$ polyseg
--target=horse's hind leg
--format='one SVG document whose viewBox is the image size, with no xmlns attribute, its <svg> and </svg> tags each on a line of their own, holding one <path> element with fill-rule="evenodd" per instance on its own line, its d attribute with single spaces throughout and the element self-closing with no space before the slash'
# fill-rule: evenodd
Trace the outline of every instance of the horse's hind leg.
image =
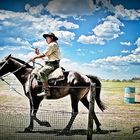
<svg viewBox="0 0 140 140">
<path fill-rule="evenodd" d="M 78 102 L 80 101 L 76 101 L 78 100 L 71 97 L 72 107 L 72 114 L 70 119 L 67 125 L 59 134 L 60 135 L 62 135 L 68 133 L 76 117 L 78 113 Z"/>
<path fill-rule="evenodd" d="M 100 129 L 101 124 L 98 119 L 94 111 L 93 113 L 93 117 L 95 121 L 97 128 L 96 127 L 97 132 L 101 131 L 101 127 Z M 85 107 L 89 110 L 89 100 L 88 102 L 87 97 L 83 97 L 80 101 L 82 102 Z"/>
</svg>

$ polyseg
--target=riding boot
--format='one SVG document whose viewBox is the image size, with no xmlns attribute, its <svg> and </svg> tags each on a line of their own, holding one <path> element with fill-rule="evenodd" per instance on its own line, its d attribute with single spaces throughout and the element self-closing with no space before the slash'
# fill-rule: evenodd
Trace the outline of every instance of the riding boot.
<svg viewBox="0 0 140 140">
<path fill-rule="evenodd" d="M 49 97 L 50 95 L 50 91 L 49 86 L 47 81 L 46 80 L 43 84 L 43 91 L 39 94 L 36 95 L 39 96 L 44 96 L 46 99 L 48 95 Z"/>
<path fill-rule="evenodd" d="M 50 96 L 50 91 L 49 87 L 45 87 L 44 89 L 43 87 L 43 92 L 42 92 L 36 95 L 40 97 L 43 96 L 46 98 L 48 97 L 46 96 Z"/>
</svg>

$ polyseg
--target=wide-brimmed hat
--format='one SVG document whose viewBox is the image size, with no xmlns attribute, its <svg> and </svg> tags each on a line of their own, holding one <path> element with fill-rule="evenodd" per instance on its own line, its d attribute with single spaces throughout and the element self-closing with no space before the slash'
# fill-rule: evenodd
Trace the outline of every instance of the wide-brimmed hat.
<svg viewBox="0 0 140 140">
<path fill-rule="evenodd" d="M 55 35 L 54 33 L 45 33 L 47 34 L 43 34 L 43 36 L 46 40 L 46 37 L 50 36 L 48 37 L 53 37 L 54 40 L 58 40 L 58 39 Z"/>
</svg>

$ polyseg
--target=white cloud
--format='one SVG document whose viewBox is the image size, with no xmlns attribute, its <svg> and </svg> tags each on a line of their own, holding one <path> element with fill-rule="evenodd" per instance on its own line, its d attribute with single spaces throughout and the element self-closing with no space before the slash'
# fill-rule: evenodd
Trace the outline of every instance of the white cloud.
<svg viewBox="0 0 140 140">
<path fill-rule="evenodd" d="M 114 7 L 116 8 L 115 9 L 114 12 L 117 17 L 127 20 L 136 20 L 140 18 L 140 10 L 130 9 L 129 10 L 124 8 L 124 6 L 122 5 L 118 5 Z"/>
<path fill-rule="evenodd" d="M 41 47 L 46 46 L 46 41 L 42 40 L 44 41 L 33 42 L 32 46 L 35 47 Z"/>
<path fill-rule="evenodd" d="M 112 16 L 108 16 L 103 23 L 96 26 L 93 30 L 94 34 L 99 37 L 104 38 L 106 40 L 110 40 L 114 39 L 118 37 L 122 34 L 123 34 L 123 33 L 120 28 L 122 26 L 124 26 L 116 17 Z"/>
<path fill-rule="evenodd" d="M 87 64 L 75 62 L 69 59 L 65 58 L 61 59 L 60 63 L 61 61 L 60 65 L 66 69 L 68 71 L 74 71 L 79 72 L 85 74 L 92 74 L 93 75 L 100 76 L 99 72 L 100 73 L 99 68 L 98 70 L 94 67 L 87 67 Z"/>
<path fill-rule="evenodd" d="M 25 9 L 28 13 L 29 11 L 29 14 L 33 15 L 37 15 L 41 13 L 44 9 L 44 8 L 43 4 L 40 4 L 36 6 L 30 6 L 30 4 L 26 4 L 25 7 Z"/>
<path fill-rule="evenodd" d="M 140 55 L 140 46 L 131 52 L 133 53 L 134 54 Z"/>
<path fill-rule="evenodd" d="M 140 36 L 135 43 L 135 45 L 140 46 Z"/>
<path fill-rule="evenodd" d="M 65 69 L 69 71 L 70 70 L 79 72 L 84 74 L 88 74 L 97 76 L 101 78 L 109 79 L 110 77 L 110 79 L 114 78 L 119 79 L 119 78 L 121 79 L 125 77 L 123 74 L 127 72 L 123 72 L 125 71 L 125 69 L 121 70 L 120 67 L 113 65 L 98 65 L 95 63 L 80 63 L 74 62 L 69 59 L 65 58 L 64 57 L 61 61 L 61 67 L 62 65 Z M 118 76 L 118 73 L 120 73 L 120 76 Z M 128 79 L 128 74 L 127 77 Z M 128 69 L 128 66 L 127 67 Z"/>
<path fill-rule="evenodd" d="M 103 66 L 107 65 L 111 65 L 122 66 L 133 65 L 137 65 L 138 64 L 139 66 L 140 62 L 140 55 L 132 54 L 125 56 L 108 56 L 107 58 L 99 59 L 95 61 L 92 61 L 92 63 L 93 63 L 97 66 L 98 66 L 105 65 Z"/>
<path fill-rule="evenodd" d="M 128 50 L 122 50 L 121 53 L 130 53 L 130 51 Z"/>
<path fill-rule="evenodd" d="M 117 56 L 113 57 L 109 57 L 102 59 L 98 59 L 89 63 L 82 63 L 75 62 L 71 60 L 66 58 L 62 58 L 60 62 L 60 65 L 66 69 L 68 71 L 76 71 L 84 74 L 88 74 L 95 75 L 101 78 L 110 79 L 116 78 L 117 79 L 123 79 L 125 78 L 130 79 L 130 78 L 135 76 L 137 74 L 131 74 L 133 75 L 128 74 L 130 69 L 130 65 L 128 65 L 129 64 L 137 64 L 138 62 L 138 61 L 136 61 L 139 57 L 135 55 L 130 55 L 126 57 Z M 27 61 L 35 55 L 33 54 L 35 53 L 31 52 L 27 54 L 17 54 L 16 57 L 20 58 L 26 61 Z M 43 61 L 41 60 L 36 61 L 42 64 L 43 64 Z M 126 61 L 127 63 L 127 65 L 126 66 Z M 124 64 L 121 63 L 123 62 Z M 79 51 L 81 51 L 80 49 Z M 139 62 L 140 63 L 140 60 Z"/>
<path fill-rule="evenodd" d="M 131 52 L 138 55 L 140 55 L 140 36 L 135 43 L 135 45 L 139 46 L 134 50 Z"/>
<path fill-rule="evenodd" d="M 133 44 L 130 42 L 120 42 L 121 45 L 131 46 Z"/>
<path fill-rule="evenodd" d="M 54 32 L 57 37 L 58 37 L 61 42 L 67 44 L 71 43 L 72 39 L 73 41 L 75 37 L 75 33 L 73 33 L 69 31 L 56 31 Z"/>
<path fill-rule="evenodd" d="M 64 31 L 60 30 L 62 31 L 54 31 L 54 34 L 59 38 L 58 42 L 65 44 L 70 44 L 73 39 L 74 41 L 75 35 L 76 34 L 69 31 Z M 40 41 L 38 41 L 33 43 L 32 45 L 35 47 L 41 47 L 46 46 L 46 41 L 44 40 Z"/>
<path fill-rule="evenodd" d="M 30 9 L 31 5 L 27 3 L 25 6 L 25 10 L 28 11 Z"/>
<path fill-rule="evenodd" d="M 23 19 L 30 15 L 30 18 L 34 18 L 31 16 L 45 15 L 47 12 L 48 11 L 53 15 L 57 15 L 63 17 L 71 16 L 75 17 L 85 15 L 89 15 L 93 14 L 94 11 L 98 10 L 103 7 L 105 7 L 118 18 L 120 18 L 124 20 L 136 20 L 140 18 L 140 9 L 137 10 L 133 9 L 127 9 L 122 6 L 124 5 L 121 5 L 113 6 L 110 1 L 111 0 L 98 0 L 96 1 L 97 5 L 96 6 L 93 2 L 93 0 L 89 0 L 85 1 L 86 0 L 81 0 L 80 2 L 77 0 L 65 1 L 67 0 L 52 0 L 51 2 L 50 0 L 47 6 L 45 6 L 42 4 L 40 4 L 36 6 L 31 6 L 30 4 L 26 4 L 25 6 L 25 10 L 27 11 L 29 15 L 26 14 L 26 12 L 22 13 L 22 16 L 21 13 L 17 12 L 16 17 L 19 15 L 21 16 L 21 19 Z M 1 10 L 0 13 L 0 19 L 2 19 L 2 20 L 9 17 L 15 17 L 15 13 L 14 16 L 10 10 L 8 15 L 3 14 L 4 10 Z"/>
<path fill-rule="evenodd" d="M 26 54 L 22 53 L 17 54 L 15 55 L 13 51 L 13 56 L 21 59 L 27 61 L 32 58 L 33 58 L 34 55 L 35 57 L 35 53 L 34 52 L 30 52 Z"/>
<path fill-rule="evenodd" d="M 110 0 L 96 0 L 96 5 L 94 4 L 92 0 L 86 0 L 88 1 L 82 0 L 80 2 L 77 0 L 66 1 L 64 0 L 53 0 L 49 2 L 47 6 L 45 6 L 42 4 L 40 4 L 36 6 L 31 6 L 30 4 L 26 4 L 25 6 L 25 10 L 31 15 L 37 16 L 35 15 L 45 14 L 42 12 L 46 12 L 45 13 L 48 11 L 53 15 L 57 15 L 62 17 L 73 16 L 90 15 L 95 11 L 100 9 L 104 7 L 108 8 L 108 9 L 111 13 L 115 14 L 115 16 L 124 20 L 136 20 L 140 18 L 140 10 L 131 9 L 127 9 L 122 5 L 121 4 L 116 6 L 112 5 Z"/>
<path fill-rule="evenodd" d="M 53 18 L 47 15 L 43 15 L 35 16 L 28 13 L 30 12 L 15 12 L 3 10 L 0 10 L 0 18 L 2 26 L 1 29 L 2 32 L 5 32 L 5 34 L 3 34 L 3 39 L 1 38 L 3 40 L 7 35 L 7 38 L 13 36 L 19 36 L 19 38 L 22 38 L 22 41 L 18 40 L 14 39 L 8 40 L 5 41 L 8 43 L 14 42 L 16 45 L 16 43 L 20 45 L 28 45 L 26 41 L 25 43 L 23 40 L 33 39 L 33 38 L 38 40 L 39 39 L 43 40 L 42 34 L 44 33 L 51 32 L 56 32 L 60 38 L 63 42 L 68 44 L 69 42 L 70 41 L 74 39 L 75 35 L 73 32 L 67 31 L 61 31 L 61 28 L 65 28 L 66 30 L 77 29 L 79 28 L 79 25 L 68 21 L 67 20 L 63 20 L 59 18 Z M 29 5 L 27 5 L 25 6 L 26 10 L 28 10 L 32 7 Z"/>
<path fill-rule="evenodd" d="M 95 35 L 85 36 L 86 35 L 81 35 L 78 40 L 78 42 L 85 44 L 97 44 L 104 45 L 105 44 L 105 40 L 104 42 L 103 38 L 96 37 Z"/>
<path fill-rule="evenodd" d="M 65 27 L 67 29 L 78 29 L 79 27 L 80 26 L 71 22 L 66 21 L 62 21 L 61 20 L 60 25 Z"/>
<path fill-rule="evenodd" d="M 17 47 L 11 47 L 11 46 L 7 49 L 11 51 L 16 51 L 22 49 Z"/>
<path fill-rule="evenodd" d="M 79 63 L 71 61 L 70 59 L 64 58 L 63 59 L 62 58 L 60 62 L 62 63 L 60 63 L 62 67 L 63 67 L 67 70 L 77 71 L 80 72 L 80 71 L 83 72 L 81 64 L 80 66 Z"/>
<path fill-rule="evenodd" d="M 105 7 L 106 8 L 112 13 L 115 14 L 116 17 L 124 20 L 136 20 L 140 19 L 140 9 L 127 9 L 122 5 L 121 4 L 119 5 L 114 6 L 111 2 L 111 0 L 96 0 L 97 6 L 96 10 L 97 9 L 98 10 Z M 130 3 L 131 5 L 131 2 Z"/>
<path fill-rule="evenodd" d="M 0 46 L 0 51 L 2 51 L 6 49 L 6 45 L 5 47 Z"/>
<path fill-rule="evenodd" d="M 95 8 L 95 6 L 92 0 L 79 0 L 81 1 L 77 0 L 68 0 L 70 1 L 62 0 L 53 0 L 49 2 L 46 8 L 47 8 L 48 11 L 53 15 L 57 15 L 63 17 L 71 16 L 80 15 L 88 15 L 92 13 Z"/>
<path fill-rule="evenodd" d="M 83 35 L 80 36 L 78 40 L 78 42 L 80 42 L 84 44 L 98 44 L 103 45 L 105 44 L 107 40 L 111 40 L 116 38 L 120 36 L 120 35 L 124 33 L 121 31 L 121 27 L 124 26 L 116 17 L 112 16 L 107 16 L 104 20 L 102 24 L 97 25 L 93 30 L 93 33 L 95 34 L 87 36 Z"/>
<path fill-rule="evenodd" d="M 140 65 L 140 46 L 137 47 L 137 48 L 130 52 L 129 50 L 123 50 L 122 53 L 132 53 L 126 56 L 109 56 L 105 58 L 95 60 L 91 61 L 91 64 L 90 62 L 89 66 L 96 67 L 104 67 L 109 65 L 109 66 L 113 65 L 111 66 L 123 66 L 136 65 Z M 137 45 L 140 45 L 139 42 L 140 44 L 139 40 L 140 42 L 140 38 L 138 38 L 136 42 Z"/>
<path fill-rule="evenodd" d="M 116 14 L 114 15 L 118 18 L 120 18 L 124 20 L 136 20 L 140 19 L 140 9 L 137 10 L 133 9 L 127 9 L 122 5 L 121 4 L 119 5 L 114 6 L 113 3 L 112 5 L 110 0 L 96 0 L 97 6 L 99 6 L 97 10 L 103 8 L 101 7 L 106 7 L 111 13 Z"/>
<path fill-rule="evenodd" d="M 8 45 L 12 47 L 16 47 L 21 48 L 24 46 L 30 47 L 29 46 L 31 45 L 28 41 L 24 40 L 19 37 L 16 38 L 12 37 L 6 37 L 8 38 L 4 38 L 3 41 L 5 42 L 9 42 Z"/>
<path fill-rule="evenodd" d="M 8 21 L 4 21 L 3 23 L 2 21 L 3 26 L 15 26 L 16 24 Z"/>
</svg>

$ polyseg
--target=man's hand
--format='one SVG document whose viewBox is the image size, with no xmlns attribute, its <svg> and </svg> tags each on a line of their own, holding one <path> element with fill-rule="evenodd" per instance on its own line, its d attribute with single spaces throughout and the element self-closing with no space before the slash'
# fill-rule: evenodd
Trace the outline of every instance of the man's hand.
<svg viewBox="0 0 140 140">
<path fill-rule="evenodd" d="M 38 48 L 35 48 L 35 52 L 38 56 L 40 53 Z"/>
<path fill-rule="evenodd" d="M 34 57 L 30 59 L 29 62 L 33 62 L 34 63 L 36 58 Z"/>
<path fill-rule="evenodd" d="M 30 59 L 30 62 L 35 62 L 36 59 L 42 58 L 46 55 L 42 54 L 39 54 Z"/>
</svg>

